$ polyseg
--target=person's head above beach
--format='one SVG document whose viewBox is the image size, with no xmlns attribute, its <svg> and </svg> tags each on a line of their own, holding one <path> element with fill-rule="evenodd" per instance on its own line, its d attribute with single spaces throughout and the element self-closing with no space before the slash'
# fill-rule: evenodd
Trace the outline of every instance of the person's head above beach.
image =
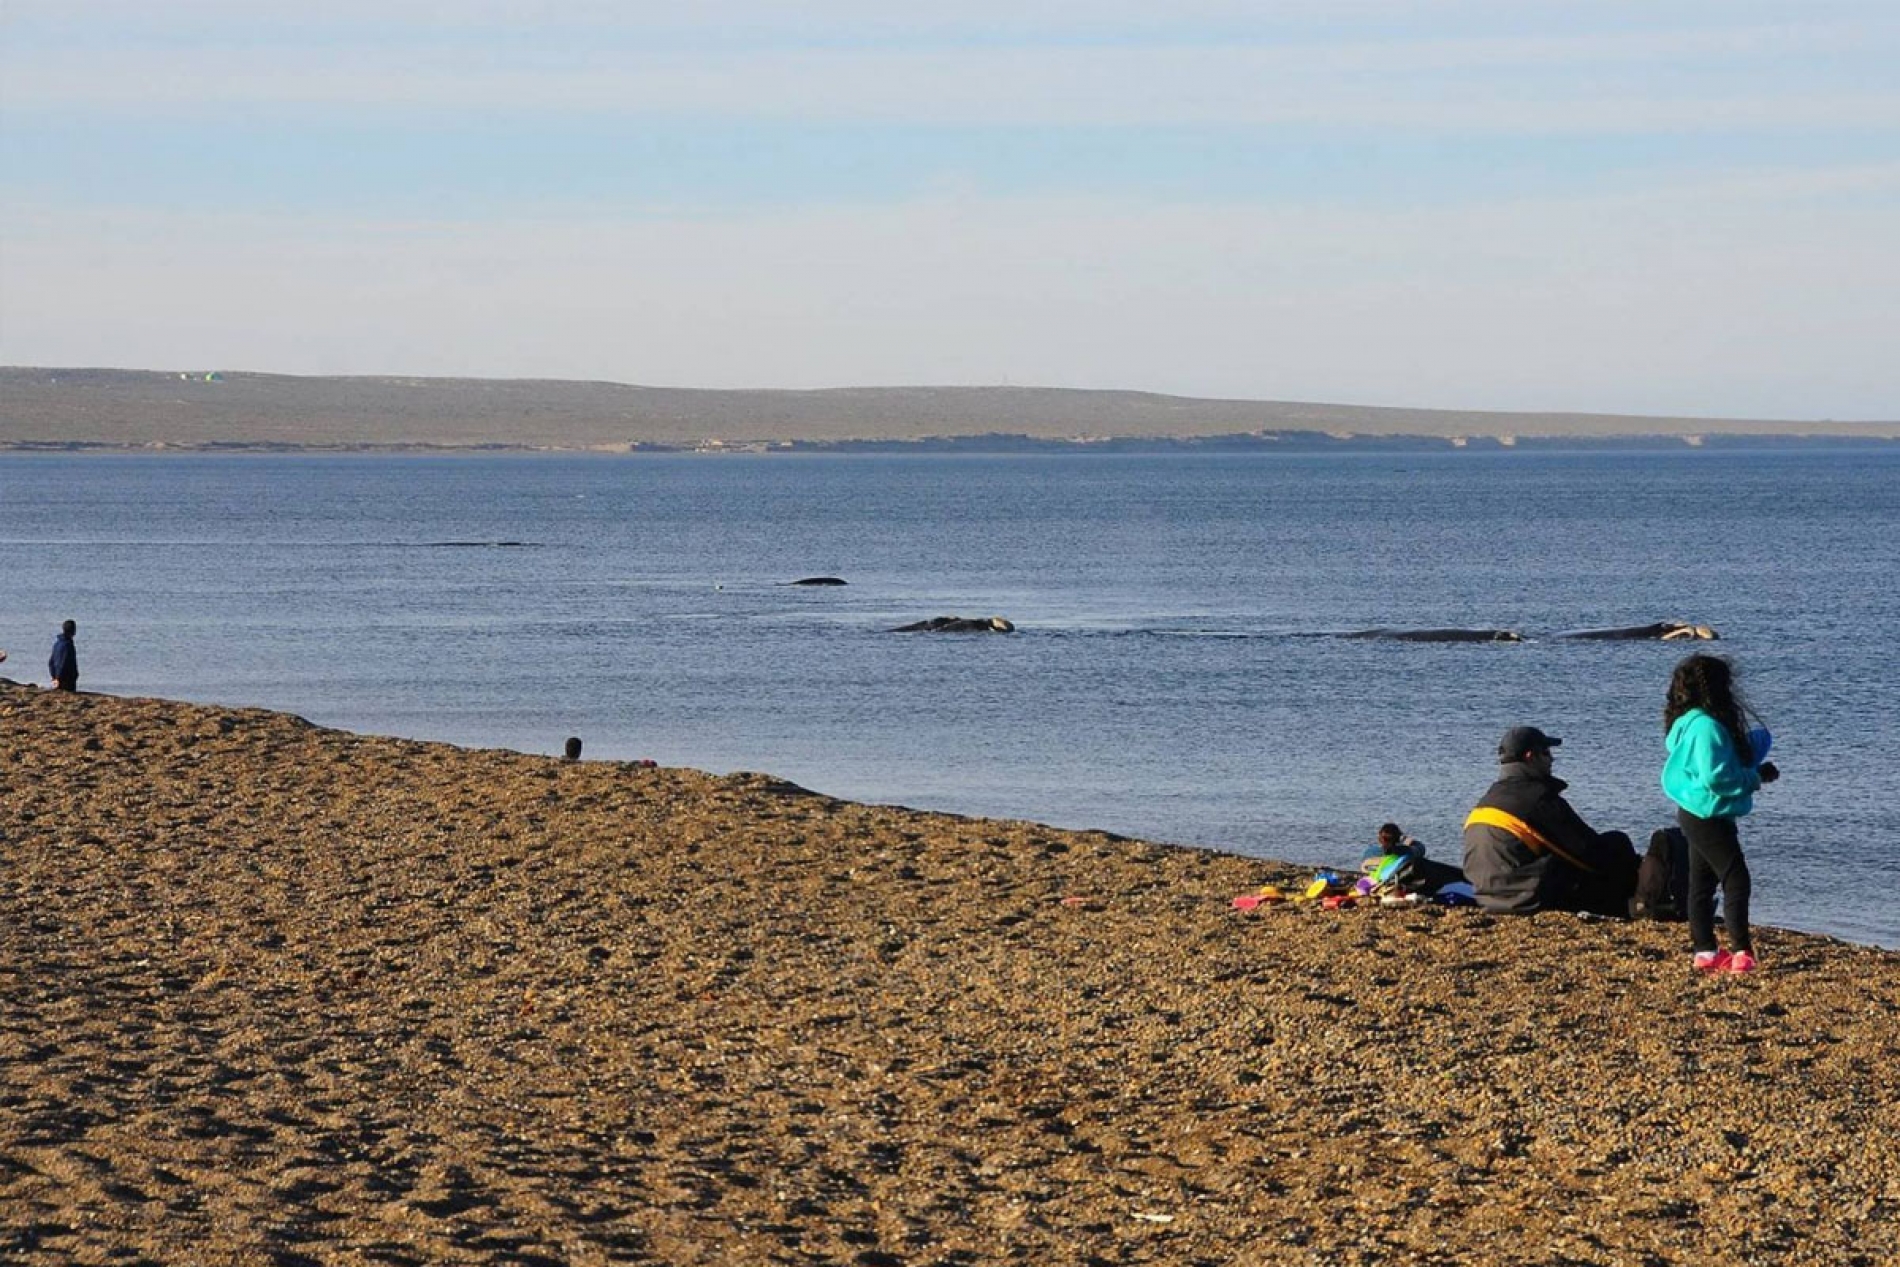
<svg viewBox="0 0 1900 1267">
<path fill-rule="evenodd" d="M 1397 849 L 1401 844 L 1404 838 L 1402 830 L 1396 823 L 1386 822 L 1379 827 L 1377 833 L 1377 842 L 1389 852 Z"/>
<path fill-rule="evenodd" d="M 1712 711 L 1734 703 L 1733 669 L 1725 657 L 1700 653 L 1686 657 L 1677 664 L 1672 674 L 1669 691 L 1672 701 L 1682 704 L 1685 710 L 1691 707 Z"/>
<path fill-rule="evenodd" d="M 1679 662 L 1672 673 L 1664 710 L 1665 732 L 1685 713 L 1696 708 L 1714 717 L 1730 735 L 1740 753 L 1749 753 L 1752 747 L 1747 721 L 1748 707 L 1735 685 L 1733 667 L 1726 658 L 1707 654 L 1693 654 Z"/>
<path fill-rule="evenodd" d="M 62 623 L 61 633 L 67 636 L 73 636 L 76 632 L 76 622 L 69 618 Z"/>
<path fill-rule="evenodd" d="M 1537 727 L 1520 725 L 1511 727 L 1505 731 L 1498 745 L 1498 759 L 1501 764 L 1524 762 L 1548 761 L 1553 754 L 1552 750 L 1563 742 L 1559 737 L 1549 735 Z"/>
</svg>

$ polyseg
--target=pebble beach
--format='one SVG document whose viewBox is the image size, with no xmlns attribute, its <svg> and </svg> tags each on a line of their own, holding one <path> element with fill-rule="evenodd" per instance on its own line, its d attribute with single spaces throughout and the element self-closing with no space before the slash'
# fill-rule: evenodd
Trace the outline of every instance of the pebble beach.
<svg viewBox="0 0 1900 1267">
<path fill-rule="evenodd" d="M 480 750 L 324 730 L 286 714 L 0 686 L 0 1261 L 142 1264 L 986 1264 L 1896 1263 L 1900 1252 L 1900 954 L 1787 930 L 1757 930 L 1763 971 L 1748 977 L 1695 976 L 1683 926 L 1418 908 L 1233 907 L 1232 898 L 1308 878 L 1285 864 L 1103 835 L 840 801 L 773 778 Z"/>
</svg>

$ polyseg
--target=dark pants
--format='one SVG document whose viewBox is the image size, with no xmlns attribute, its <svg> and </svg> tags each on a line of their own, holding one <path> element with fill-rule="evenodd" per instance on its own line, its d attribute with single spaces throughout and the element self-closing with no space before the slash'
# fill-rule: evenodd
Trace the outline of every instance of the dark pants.
<svg viewBox="0 0 1900 1267">
<path fill-rule="evenodd" d="M 1689 845 L 1688 916 L 1693 947 L 1699 953 L 1718 949 L 1714 929 L 1715 892 L 1719 885 L 1722 893 L 1722 909 L 1732 952 L 1752 951 L 1748 910 L 1752 886 L 1750 874 L 1740 846 L 1734 818 L 1703 819 L 1679 807 L 1677 819 Z"/>
<path fill-rule="evenodd" d="M 1612 856 L 1600 873 L 1586 873 L 1565 865 L 1566 882 L 1562 892 L 1546 905 L 1550 909 L 1584 912 L 1619 918 L 1628 918 L 1630 900 L 1634 894 L 1638 862 L 1633 844 L 1625 832 L 1613 831 L 1599 834 L 1603 853 Z"/>
<path fill-rule="evenodd" d="M 1451 865 L 1426 858 L 1416 860 L 1402 882 L 1405 887 L 1429 895 L 1438 893 L 1448 884 L 1466 882 L 1466 877 L 1461 869 Z"/>
</svg>

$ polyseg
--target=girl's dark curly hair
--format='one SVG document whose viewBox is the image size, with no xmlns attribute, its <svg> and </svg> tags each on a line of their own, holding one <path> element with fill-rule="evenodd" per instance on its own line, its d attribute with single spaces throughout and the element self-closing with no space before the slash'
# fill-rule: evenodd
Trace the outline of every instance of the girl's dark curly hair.
<svg viewBox="0 0 1900 1267">
<path fill-rule="evenodd" d="M 1686 712 L 1698 708 L 1710 715 L 1728 731 L 1742 760 L 1752 763 L 1754 759 L 1748 725 L 1749 709 L 1734 685 L 1732 667 L 1726 658 L 1705 654 L 1687 656 L 1676 666 L 1670 681 L 1663 714 L 1665 733 Z"/>
</svg>

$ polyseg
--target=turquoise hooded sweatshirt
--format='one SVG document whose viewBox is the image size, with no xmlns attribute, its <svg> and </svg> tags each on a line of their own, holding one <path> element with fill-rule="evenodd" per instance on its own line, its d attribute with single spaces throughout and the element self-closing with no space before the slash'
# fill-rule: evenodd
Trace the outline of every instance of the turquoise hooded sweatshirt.
<svg viewBox="0 0 1900 1267">
<path fill-rule="evenodd" d="M 1667 755 L 1661 774 L 1661 785 L 1668 797 L 1680 807 L 1701 818 L 1736 818 L 1750 813 L 1753 794 L 1762 784 L 1754 762 L 1739 755 L 1733 738 L 1721 723 L 1704 710 L 1691 709 L 1676 720 L 1666 736 Z"/>
</svg>

